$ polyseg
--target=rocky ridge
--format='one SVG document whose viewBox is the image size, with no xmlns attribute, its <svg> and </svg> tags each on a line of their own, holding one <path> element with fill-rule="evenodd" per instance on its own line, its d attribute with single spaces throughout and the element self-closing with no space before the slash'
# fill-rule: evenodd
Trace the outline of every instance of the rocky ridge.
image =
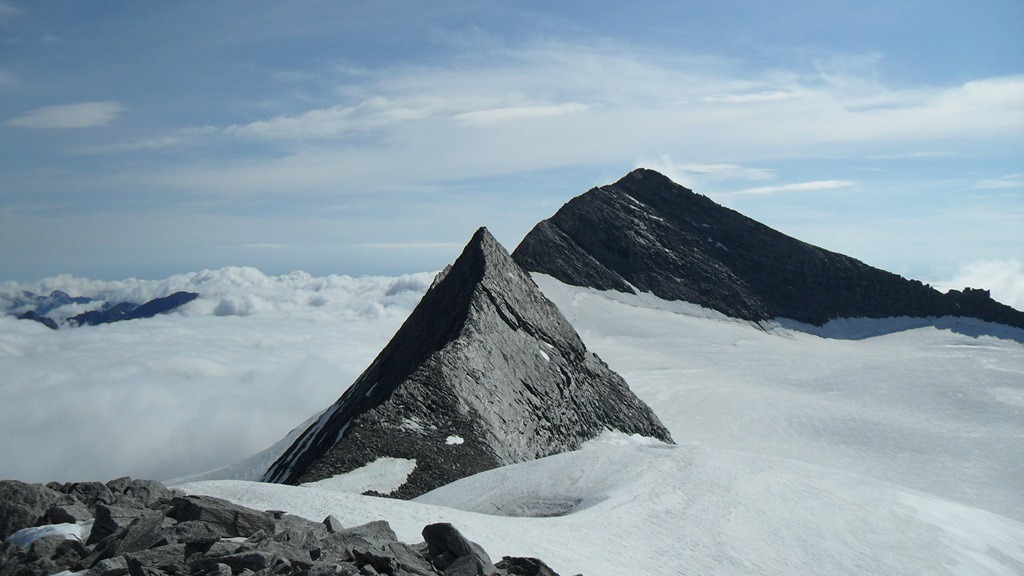
<svg viewBox="0 0 1024 576">
<path fill-rule="evenodd" d="M 166 296 L 152 299 L 142 304 L 127 302 L 120 302 L 113 304 L 103 301 L 100 308 L 75 315 L 67 318 L 66 324 L 71 327 L 106 324 L 122 321 L 149 318 L 169 312 L 199 297 L 199 293 L 179 291 Z M 25 291 L 12 301 L 7 302 L 8 311 L 17 310 L 14 315 L 19 319 L 36 321 L 52 329 L 58 329 L 61 325 L 47 314 L 61 307 L 73 304 L 95 304 L 97 300 L 87 297 L 72 297 L 59 289 L 46 296 L 41 296 Z"/>
<path fill-rule="evenodd" d="M 992 300 L 988 291 L 969 288 L 942 293 L 921 283 L 870 266 L 853 258 L 804 243 L 720 205 L 651 170 L 637 169 L 613 184 L 595 188 L 569 201 L 550 218 L 537 224 L 514 251 L 513 259 L 528 271 L 547 274 L 567 284 L 628 293 L 649 292 L 663 299 L 687 301 L 751 322 L 784 318 L 818 326 L 837 318 L 936 317 L 960 315 L 1024 329 L 1024 313 Z"/>
<path fill-rule="evenodd" d="M 10 480 L 0 481 L 0 576 L 40 576 L 68 571 L 94 576 L 161 576 L 165 575 L 252 576 L 347 576 L 384 574 L 394 576 L 558 576 L 542 560 L 509 556 L 494 564 L 485 551 L 449 524 L 430 524 L 423 529 L 424 543 L 409 545 L 399 541 L 386 521 L 379 521 L 347 528 L 333 515 L 319 523 L 279 511 L 259 511 L 207 496 L 190 496 L 153 481 L 122 478 L 103 484 L 98 482 L 31 484 Z"/>
<path fill-rule="evenodd" d="M 308 427 L 268 470 L 263 480 L 284 483 L 310 482 L 349 472 L 385 456 L 417 461 L 405 484 L 388 496 L 409 499 L 456 480 L 488 469 L 576 449 L 606 429 L 653 437 L 671 443 L 671 436 L 652 411 L 630 391 L 626 383 L 586 348 L 570 324 L 485 228 L 479 229 L 456 262 L 441 273 L 398 332 L 368 368 L 327 411 Z"/>
</svg>

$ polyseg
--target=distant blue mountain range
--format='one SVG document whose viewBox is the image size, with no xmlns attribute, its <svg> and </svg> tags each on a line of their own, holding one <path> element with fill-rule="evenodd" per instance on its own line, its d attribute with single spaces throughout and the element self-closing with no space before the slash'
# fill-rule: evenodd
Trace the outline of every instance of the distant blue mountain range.
<svg viewBox="0 0 1024 576">
<path fill-rule="evenodd" d="M 59 323 L 47 314 L 61 307 L 71 304 L 87 304 L 102 302 L 99 308 L 70 317 L 64 323 L 72 327 L 105 324 L 127 320 L 149 318 L 175 309 L 199 297 L 199 293 L 179 291 L 164 297 L 156 298 L 141 304 L 126 302 L 113 303 L 89 297 L 80 296 L 74 297 L 60 290 L 55 290 L 45 297 L 28 291 L 22 291 L 20 295 L 10 302 L 7 308 L 7 313 L 21 319 L 37 321 L 52 329 L 58 329 Z"/>
</svg>

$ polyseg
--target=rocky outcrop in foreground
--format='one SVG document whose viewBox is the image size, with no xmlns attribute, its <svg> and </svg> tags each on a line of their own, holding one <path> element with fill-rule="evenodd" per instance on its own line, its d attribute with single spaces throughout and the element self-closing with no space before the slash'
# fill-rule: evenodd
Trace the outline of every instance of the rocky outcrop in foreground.
<svg viewBox="0 0 1024 576">
<path fill-rule="evenodd" d="M 415 460 L 415 467 L 404 484 L 388 496 L 408 499 L 478 472 L 580 448 L 582 444 L 609 429 L 671 441 L 671 437 L 652 410 L 631 392 L 624 380 L 587 349 L 571 325 L 484 227 L 478 230 L 455 263 L 442 272 L 392 340 L 364 372 L 325 413 L 310 425 L 268 470 L 263 480 L 282 483 L 310 482 L 346 473 L 384 457 Z"/>
<path fill-rule="evenodd" d="M 657 172 L 639 168 L 613 184 L 596 188 L 569 201 L 550 218 L 536 225 L 513 253 L 514 260 L 529 271 L 546 274 L 568 284 L 627 293 L 649 292 L 663 299 L 692 302 L 737 318 L 754 321 L 784 318 L 819 326 L 835 318 L 937 317 L 961 315 L 1024 329 L 1024 313 L 993 300 L 987 290 L 950 291 L 944 294 L 923 284 L 870 266 L 855 259 L 802 242 L 718 204 L 675 183 Z"/>
<path fill-rule="evenodd" d="M 493 564 L 485 551 L 449 524 L 432 524 L 423 528 L 424 543 L 410 545 L 400 542 L 385 520 L 354 527 L 344 527 L 333 515 L 318 523 L 278 511 L 257 511 L 209 496 L 189 496 L 152 481 L 123 478 L 103 484 L 98 482 L 30 484 L 10 480 L 0 481 L 0 576 L 43 576 L 67 570 L 93 576 L 231 575 L 322 576 L 390 575 L 403 576 L 558 576 L 544 562 L 531 558 L 507 557 Z"/>
</svg>

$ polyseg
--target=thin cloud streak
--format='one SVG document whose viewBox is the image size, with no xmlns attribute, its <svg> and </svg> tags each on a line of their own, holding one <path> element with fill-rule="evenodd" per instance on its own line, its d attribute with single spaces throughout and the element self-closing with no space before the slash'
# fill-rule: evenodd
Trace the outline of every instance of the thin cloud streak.
<svg viewBox="0 0 1024 576">
<path fill-rule="evenodd" d="M 854 186 L 854 182 L 835 180 L 824 180 L 768 186 L 749 188 L 738 191 L 734 194 L 762 195 L 784 192 L 801 192 L 825 190 L 830 190 Z"/>
<path fill-rule="evenodd" d="M 104 126 L 119 116 L 126 108 L 118 102 L 114 101 L 105 101 L 101 102 L 89 102 L 52 106 L 35 109 L 21 116 L 13 118 L 5 122 L 7 125 L 26 128 L 39 129 L 78 129 Z"/>
<path fill-rule="evenodd" d="M 550 118 L 564 114 L 581 113 L 588 109 L 588 105 L 573 102 L 559 105 L 541 106 L 518 106 L 466 112 L 455 115 L 454 118 L 458 121 L 476 125 L 490 125 L 505 122 L 541 118 Z"/>
</svg>

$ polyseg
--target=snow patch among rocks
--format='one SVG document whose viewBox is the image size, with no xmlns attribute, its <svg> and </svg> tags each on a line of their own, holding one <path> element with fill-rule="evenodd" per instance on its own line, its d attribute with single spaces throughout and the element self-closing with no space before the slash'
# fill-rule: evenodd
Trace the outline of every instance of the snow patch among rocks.
<svg viewBox="0 0 1024 576">
<path fill-rule="evenodd" d="M 35 540 L 43 538 L 57 536 L 62 536 L 67 540 L 77 540 L 81 542 L 87 541 L 91 532 L 94 521 L 90 519 L 76 523 L 59 523 L 21 529 L 9 536 L 4 542 L 16 544 L 27 550 Z"/>
<path fill-rule="evenodd" d="M 370 492 L 385 495 L 392 493 L 404 485 L 416 466 L 416 460 L 387 457 L 382 457 L 362 467 L 347 473 L 334 476 L 330 478 L 303 484 L 303 485 L 332 491 L 359 494 Z"/>
</svg>

